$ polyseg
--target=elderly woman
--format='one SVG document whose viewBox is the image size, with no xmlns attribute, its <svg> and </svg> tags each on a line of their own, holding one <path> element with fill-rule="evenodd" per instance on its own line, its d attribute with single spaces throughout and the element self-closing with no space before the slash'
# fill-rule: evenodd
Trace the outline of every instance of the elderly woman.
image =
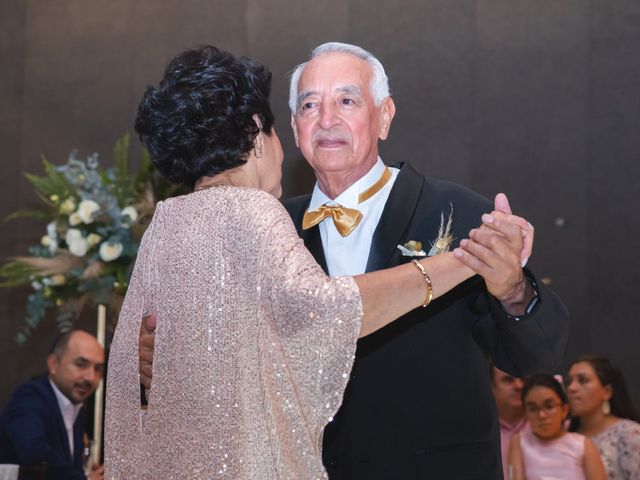
<svg viewBox="0 0 640 480">
<path fill-rule="evenodd" d="M 144 237 L 111 348 L 108 372 L 105 457 L 107 479 L 212 478 L 326 478 L 320 453 L 323 428 L 339 408 L 353 361 L 357 338 L 375 331 L 410 310 L 429 303 L 473 274 L 449 252 L 395 268 L 354 277 L 328 278 L 303 246 L 284 208 L 279 204 L 282 152 L 269 104 L 270 72 L 264 67 L 209 46 L 181 53 L 170 62 L 158 87 L 148 87 L 139 109 L 135 126 L 158 171 L 171 181 L 193 186 L 195 192 L 159 203 Z M 153 367 L 154 382 L 146 413 L 139 407 L 138 339 L 141 318 L 154 310 L 158 316 Z"/>
</svg>

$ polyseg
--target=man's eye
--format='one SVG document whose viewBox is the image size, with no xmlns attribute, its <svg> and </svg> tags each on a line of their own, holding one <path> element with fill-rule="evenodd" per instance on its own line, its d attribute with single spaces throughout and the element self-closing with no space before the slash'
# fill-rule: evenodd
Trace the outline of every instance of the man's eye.
<svg viewBox="0 0 640 480">
<path fill-rule="evenodd" d="M 342 101 L 343 104 L 346 105 L 352 105 L 356 103 L 354 99 L 348 98 L 343 98 Z"/>
<path fill-rule="evenodd" d="M 309 102 L 302 104 L 301 109 L 304 110 L 310 109 L 313 105 L 313 103 Z"/>
</svg>

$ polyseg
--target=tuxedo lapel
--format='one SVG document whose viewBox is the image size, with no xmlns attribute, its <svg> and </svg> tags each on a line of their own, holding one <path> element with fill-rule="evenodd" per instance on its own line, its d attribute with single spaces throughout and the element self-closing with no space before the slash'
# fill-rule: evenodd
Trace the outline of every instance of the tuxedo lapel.
<svg viewBox="0 0 640 480">
<path fill-rule="evenodd" d="M 302 230 L 302 225 L 304 214 L 308 208 L 311 199 L 311 195 L 303 195 L 305 196 L 296 197 L 285 202 L 285 206 L 290 215 L 298 233 L 304 242 L 305 246 L 312 254 L 317 262 L 328 275 L 328 269 L 318 225 L 306 230 Z"/>
<path fill-rule="evenodd" d="M 78 415 L 74 424 L 73 430 L 74 434 L 74 454 L 73 461 L 77 466 L 82 467 L 83 460 L 84 444 L 83 434 L 84 428 L 84 413 L 85 407 L 83 406 Z"/>
<path fill-rule="evenodd" d="M 400 253 L 397 248 L 397 244 L 402 244 L 408 239 L 404 238 L 414 216 L 422 190 L 423 182 L 423 177 L 416 172 L 409 164 L 402 164 L 401 168 L 388 198 L 381 217 L 373 236 L 366 271 L 368 272 L 390 267 L 400 263 Z"/>
<path fill-rule="evenodd" d="M 301 231 L 302 238 L 306 247 L 312 254 L 317 262 L 328 275 L 328 269 L 321 238 L 318 225 L 317 225 L 309 229 Z"/>
</svg>

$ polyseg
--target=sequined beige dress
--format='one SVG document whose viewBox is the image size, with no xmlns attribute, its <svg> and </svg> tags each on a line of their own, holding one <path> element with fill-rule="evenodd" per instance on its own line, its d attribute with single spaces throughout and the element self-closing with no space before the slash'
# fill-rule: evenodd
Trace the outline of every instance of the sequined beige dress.
<svg viewBox="0 0 640 480">
<path fill-rule="evenodd" d="M 358 288 L 351 276 L 329 280 L 302 244 L 285 210 L 274 197 L 256 189 L 222 186 L 161 202 L 142 242 L 132 279 L 110 350 L 108 370 L 105 429 L 105 466 L 107 479 L 304 479 L 327 478 L 321 462 L 322 429 L 339 407 L 353 361 L 362 312 Z M 158 312 L 152 382 L 148 410 L 142 413 L 139 400 L 138 341 L 141 317 L 154 309 Z"/>
</svg>

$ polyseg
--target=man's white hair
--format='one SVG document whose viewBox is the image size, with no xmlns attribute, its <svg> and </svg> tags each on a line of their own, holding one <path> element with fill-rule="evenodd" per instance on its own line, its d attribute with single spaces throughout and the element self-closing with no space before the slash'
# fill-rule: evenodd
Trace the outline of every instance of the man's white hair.
<svg viewBox="0 0 640 480">
<path fill-rule="evenodd" d="M 372 72 L 372 76 L 370 88 L 373 99 L 376 106 L 380 106 L 383 100 L 390 96 L 390 92 L 388 83 L 388 79 L 383 66 L 379 60 L 371 53 L 358 46 L 339 42 L 329 42 L 316 47 L 312 52 L 309 61 L 323 54 L 338 52 L 351 54 L 366 61 L 371 66 Z M 308 61 L 298 65 L 294 70 L 290 82 L 290 90 L 289 103 L 290 109 L 293 114 L 297 111 L 298 105 L 298 85 L 301 74 L 308 62 Z"/>
</svg>

